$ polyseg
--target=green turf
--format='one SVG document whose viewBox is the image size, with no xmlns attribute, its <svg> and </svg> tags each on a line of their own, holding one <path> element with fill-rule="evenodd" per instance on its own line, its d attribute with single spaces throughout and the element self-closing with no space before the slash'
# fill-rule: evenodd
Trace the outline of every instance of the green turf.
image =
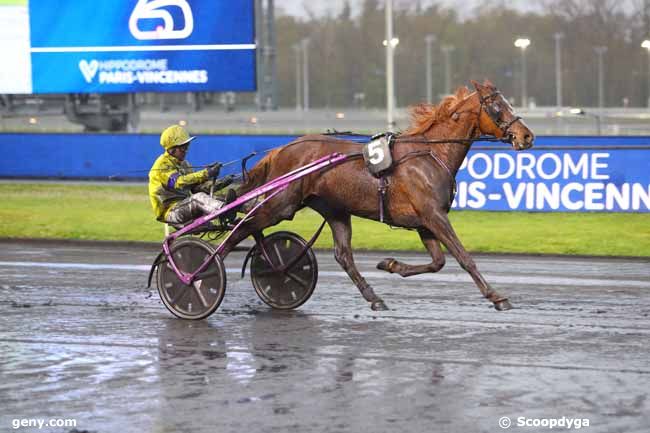
<svg viewBox="0 0 650 433">
<path fill-rule="evenodd" d="M 0 237 L 22 238 L 26 237 L 41 238 L 148 241 L 161 241 L 163 234 L 163 225 L 154 221 L 148 200 L 146 185 L 88 185 L 13 183 L 0 183 L 0 196 L 4 205 L 0 208 Z M 630 256 L 650 256 L 650 214 L 623 214 L 595 213 L 585 214 L 457 211 L 451 213 L 451 220 L 461 240 L 469 251 Z M 415 232 L 392 229 L 379 223 L 355 218 L 353 222 L 353 245 L 355 249 L 424 250 Z M 292 230 L 309 239 L 322 219 L 310 209 L 299 213 L 293 221 L 284 222 L 272 229 Z M 316 247 L 331 247 L 331 235 L 327 226 Z"/>
</svg>

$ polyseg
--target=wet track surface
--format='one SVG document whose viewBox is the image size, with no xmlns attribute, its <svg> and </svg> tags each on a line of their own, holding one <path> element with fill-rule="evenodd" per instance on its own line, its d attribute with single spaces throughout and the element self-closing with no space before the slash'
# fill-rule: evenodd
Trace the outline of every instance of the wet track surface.
<svg viewBox="0 0 650 433">
<path fill-rule="evenodd" d="M 228 283 L 225 299 L 218 311 L 205 321 L 191 322 L 174 318 L 165 308 L 154 290 L 145 289 L 149 263 L 157 254 L 153 248 L 85 245 L 0 243 L 0 431 L 68 431 L 72 428 L 12 429 L 12 419 L 76 419 L 78 431 L 106 432 L 498 432 L 500 417 L 511 417 L 511 431 L 552 431 L 547 428 L 517 426 L 517 418 L 589 418 L 589 432 L 649 432 L 650 424 L 650 260 L 537 258 L 510 256 L 475 256 L 489 283 L 509 294 L 516 310 L 496 312 L 452 258 L 440 273 L 406 279 L 373 268 L 385 253 L 356 253 L 359 268 L 392 311 L 373 313 L 328 252 L 318 252 L 320 280 L 312 299 L 296 311 L 276 312 L 259 301 L 247 278 L 238 278 L 244 253 L 235 252 L 227 259 Z M 425 254 L 396 254 L 408 263 L 425 263 Z"/>
</svg>

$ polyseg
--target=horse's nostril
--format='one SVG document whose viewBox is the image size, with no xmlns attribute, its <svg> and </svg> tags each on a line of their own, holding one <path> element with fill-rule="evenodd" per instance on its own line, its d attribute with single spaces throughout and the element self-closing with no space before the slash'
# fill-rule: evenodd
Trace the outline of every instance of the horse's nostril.
<svg viewBox="0 0 650 433">
<path fill-rule="evenodd" d="M 524 141 L 527 143 L 531 143 L 532 141 L 532 136 L 530 134 L 526 134 L 525 136 L 524 134 Z"/>
</svg>

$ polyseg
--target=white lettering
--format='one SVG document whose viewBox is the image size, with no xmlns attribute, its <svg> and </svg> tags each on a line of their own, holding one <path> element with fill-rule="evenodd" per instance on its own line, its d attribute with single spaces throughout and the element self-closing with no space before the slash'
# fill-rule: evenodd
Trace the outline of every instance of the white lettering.
<svg viewBox="0 0 650 433">
<path fill-rule="evenodd" d="M 104 60 L 98 62 L 99 70 L 108 71 L 117 70 L 121 70 L 125 71 L 129 70 L 133 71 L 154 70 L 168 70 L 167 59 L 116 59 L 114 60 Z"/>
<path fill-rule="evenodd" d="M 477 153 L 464 159 L 459 170 L 466 169 L 474 179 L 481 180 L 490 177 L 497 179 L 506 179 L 514 175 L 517 179 L 523 179 L 534 180 L 539 178 L 547 180 L 579 178 L 583 179 L 602 180 L 610 179 L 610 175 L 606 172 L 610 165 L 605 161 L 610 157 L 610 153 L 584 153 L 574 156 L 566 152 L 561 154 L 551 153 L 545 153 L 538 155 L 529 153 L 523 154 L 518 154 L 514 157 L 505 153 L 496 153 L 492 155 L 485 153 Z"/>
<path fill-rule="evenodd" d="M 626 183 L 621 185 L 610 183 L 593 182 L 589 183 L 572 182 L 562 185 L 556 182 L 549 184 L 538 182 L 513 183 L 505 182 L 502 186 L 502 194 L 496 193 L 490 195 L 499 196 L 505 200 L 508 209 L 533 210 L 542 210 L 546 209 L 576 211 L 582 210 L 591 211 L 629 211 L 650 210 L 650 186 L 637 183 L 633 184 Z M 487 204 L 487 184 L 483 182 L 460 182 L 458 186 L 458 192 L 453 204 L 453 208 L 465 208 L 480 209 Z M 489 198 L 494 202 L 500 198 Z"/>
<path fill-rule="evenodd" d="M 536 199 L 536 209 L 541 210 L 545 209 L 545 203 L 547 203 L 550 208 L 555 210 L 559 208 L 560 204 L 560 185 L 557 183 L 553 183 L 550 190 L 546 184 L 539 183 L 541 184 L 537 184 Z"/>
<path fill-rule="evenodd" d="M 588 154 L 584 153 L 579 157 L 578 162 L 574 164 L 572 157 L 568 152 L 563 155 L 564 167 L 563 178 L 568 179 L 572 175 L 579 175 L 583 179 L 587 179 L 588 175 L 588 164 L 589 166 L 588 158 Z"/>
<path fill-rule="evenodd" d="M 467 200 L 468 207 L 476 209 L 480 208 L 484 206 L 486 202 L 486 198 L 483 192 L 487 186 L 482 182 L 472 182 L 469 186 L 468 190 L 468 194 L 471 198 Z"/>
<path fill-rule="evenodd" d="M 534 203 L 534 198 L 535 184 L 533 183 L 527 183 L 526 188 L 526 209 L 530 210 L 533 209 Z"/>
<path fill-rule="evenodd" d="M 540 177 L 547 180 L 556 178 L 560 174 L 562 170 L 562 163 L 560 159 L 556 154 L 552 153 L 546 153 L 537 160 L 536 170 Z M 544 162 L 550 159 L 555 166 L 551 172 L 547 173 L 544 170 Z"/>
<path fill-rule="evenodd" d="M 640 210 L 640 202 L 643 201 L 646 209 L 650 209 L 650 184 L 646 188 L 640 184 L 636 183 L 632 185 L 632 210 Z"/>
<path fill-rule="evenodd" d="M 492 159 L 486 154 L 482 153 L 478 153 L 471 158 L 468 164 L 468 171 L 471 176 L 475 179 L 484 179 L 488 177 L 492 171 Z M 485 167 L 483 173 L 476 172 L 476 161 L 480 159 L 484 161 Z"/>
<path fill-rule="evenodd" d="M 592 153 L 591 172 L 591 179 L 598 180 L 604 180 L 609 179 L 609 175 L 605 174 L 599 174 L 598 172 L 600 168 L 606 169 L 609 165 L 606 163 L 600 163 L 597 161 L 601 158 L 607 159 L 611 155 L 608 153 Z"/>
<path fill-rule="evenodd" d="M 630 185 L 627 183 L 623 184 L 620 189 L 614 184 L 610 183 L 606 185 L 605 198 L 606 196 L 606 202 L 605 206 L 607 210 L 615 210 L 613 209 L 627 210 L 629 209 L 630 201 Z"/>
<path fill-rule="evenodd" d="M 120 71 L 113 72 L 109 72 L 103 71 L 99 73 L 99 84 L 131 84 L 134 82 L 135 78 L 131 71 L 118 72 Z"/>
<path fill-rule="evenodd" d="M 516 191 L 513 193 L 512 187 L 510 183 L 503 183 L 503 189 L 506 200 L 510 209 L 514 209 L 518 208 L 522 200 L 523 196 L 525 192 L 526 184 L 522 183 L 517 184 Z"/>
<path fill-rule="evenodd" d="M 584 189 L 583 185 L 573 182 L 568 184 L 562 189 L 561 196 L 561 200 L 563 207 L 569 210 L 578 210 L 582 208 L 584 204 L 583 200 L 579 200 L 574 202 L 571 199 L 570 195 L 572 191 L 582 192 Z"/>
<path fill-rule="evenodd" d="M 517 160 L 518 158 L 518 163 L 516 173 L 516 179 L 523 179 L 523 174 L 525 171 L 530 179 L 535 179 L 535 174 L 533 173 L 533 169 L 535 165 L 535 159 L 534 155 L 530 154 L 519 154 Z M 528 162 L 524 162 L 525 159 Z"/>
<path fill-rule="evenodd" d="M 513 175 L 515 168 L 515 162 L 513 158 L 509 155 L 504 153 L 498 153 L 494 155 L 494 173 L 493 177 L 496 179 L 505 179 Z M 504 167 L 507 166 L 507 168 Z"/>
<path fill-rule="evenodd" d="M 585 210 L 604 210 L 604 204 L 596 201 L 602 201 L 603 195 L 601 191 L 605 188 L 603 183 L 587 183 L 585 186 Z"/>
</svg>

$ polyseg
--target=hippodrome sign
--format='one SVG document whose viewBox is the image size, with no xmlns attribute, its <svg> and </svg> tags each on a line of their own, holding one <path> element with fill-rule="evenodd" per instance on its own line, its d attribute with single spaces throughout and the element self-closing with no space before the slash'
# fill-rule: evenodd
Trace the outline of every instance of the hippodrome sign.
<svg viewBox="0 0 650 433">
<path fill-rule="evenodd" d="M 12 73 L 15 77 L 28 75 L 32 79 L 12 85 L 8 82 L 0 83 L 0 93 L 80 93 L 210 91 L 254 91 L 256 87 L 255 62 L 254 0 L 141 0 L 119 1 L 112 0 L 74 1 L 29 0 L 29 6 L 3 8 L 2 13 L 18 31 L 21 42 L 16 44 L 6 65 L 17 70 Z M 4 46 L 3 33 L 0 29 L 0 39 Z"/>
<path fill-rule="evenodd" d="M 458 192 L 453 205 L 453 209 L 541 211 L 589 211 L 650 212 L 650 146 L 644 144 L 606 147 L 598 144 L 605 144 L 605 138 L 587 137 L 540 137 L 536 142 L 536 147 L 522 152 L 515 152 L 490 146 L 487 150 L 478 146 L 468 154 L 457 176 Z M 574 147 L 565 145 L 572 142 L 581 144 Z M 641 142 L 648 139 L 640 137 L 635 140 Z M 617 138 L 607 138 L 609 144 Z"/>
</svg>

